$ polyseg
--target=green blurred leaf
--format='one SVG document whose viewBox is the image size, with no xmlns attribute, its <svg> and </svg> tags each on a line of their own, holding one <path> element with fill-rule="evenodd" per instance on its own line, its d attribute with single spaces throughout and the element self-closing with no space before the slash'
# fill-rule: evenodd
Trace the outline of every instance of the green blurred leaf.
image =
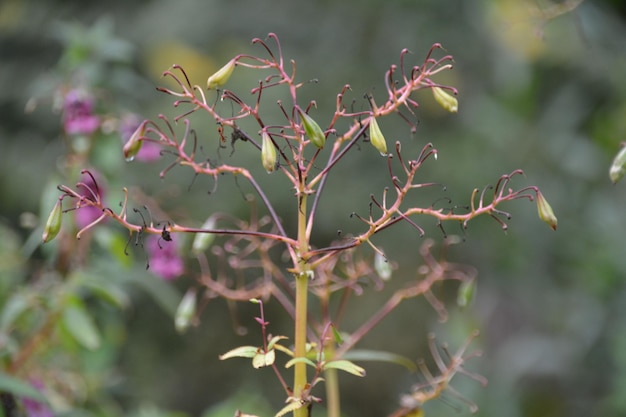
<svg viewBox="0 0 626 417">
<path fill-rule="evenodd" d="M 323 369 L 335 369 L 342 370 L 349 373 L 357 376 L 364 377 L 366 374 L 365 370 L 361 367 L 347 360 L 336 360 L 334 361 L 330 361 L 323 364 Z"/>
<path fill-rule="evenodd" d="M 404 367 L 414 373 L 417 369 L 415 362 L 406 357 L 391 352 L 371 350 L 352 350 L 342 356 L 347 360 L 364 361 L 375 361 L 393 363 Z"/>
<path fill-rule="evenodd" d="M 79 344 L 88 349 L 92 350 L 97 349 L 100 345 L 100 336 L 98 330 L 89 314 L 81 301 L 75 297 L 70 297 L 64 307 L 62 317 L 62 322 L 65 328 Z"/>
<path fill-rule="evenodd" d="M 18 397 L 24 397 L 29 398 L 44 404 L 48 404 L 46 397 L 38 390 L 29 383 L 4 373 L 0 373 L 0 392 L 8 392 Z"/>
<path fill-rule="evenodd" d="M 30 307 L 30 298 L 27 293 L 21 291 L 13 294 L 6 303 L 2 307 L 2 312 L 0 318 L 0 333 L 5 333 L 17 318 Z"/>
</svg>

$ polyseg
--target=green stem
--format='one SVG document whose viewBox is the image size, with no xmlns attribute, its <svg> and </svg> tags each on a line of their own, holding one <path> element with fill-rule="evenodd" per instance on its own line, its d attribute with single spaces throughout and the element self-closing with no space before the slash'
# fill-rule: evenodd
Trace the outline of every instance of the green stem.
<svg viewBox="0 0 626 417">
<path fill-rule="evenodd" d="M 324 371 L 325 387 L 326 393 L 327 415 L 329 417 L 340 417 L 341 413 L 340 402 L 338 376 L 337 369 L 332 368 Z M 334 359 L 335 352 L 333 342 L 326 349 L 326 361 Z"/>
<path fill-rule="evenodd" d="M 309 266 L 304 259 L 299 259 L 297 267 L 297 271 L 295 279 L 296 283 L 295 316 L 295 335 L 294 339 L 295 347 L 295 358 L 306 357 L 307 313 Z M 306 195 L 303 193 L 299 199 L 298 210 L 298 247 L 300 255 L 308 251 L 308 242 L 306 234 Z M 299 362 L 294 365 L 294 381 L 293 396 L 297 399 L 302 399 L 307 382 L 306 363 Z M 308 417 L 308 407 L 304 406 L 299 408 L 294 411 L 294 417 Z"/>
</svg>

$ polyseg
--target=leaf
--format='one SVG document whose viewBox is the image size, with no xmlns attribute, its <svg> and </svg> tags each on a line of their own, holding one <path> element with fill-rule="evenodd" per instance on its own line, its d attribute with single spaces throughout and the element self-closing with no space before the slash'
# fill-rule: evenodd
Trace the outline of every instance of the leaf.
<svg viewBox="0 0 626 417">
<path fill-rule="evenodd" d="M 288 368 L 292 366 L 297 363 L 304 363 L 315 368 L 316 364 L 311 360 L 307 358 L 303 357 L 297 357 L 299 358 L 294 358 L 290 360 L 285 364 L 285 368 Z"/>
<path fill-rule="evenodd" d="M 286 336 L 275 336 L 271 338 L 268 344 L 268 350 L 270 350 L 274 348 L 278 341 L 288 339 Z"/>
<path fill-rule="evenodd" d="M 336 360 L 327 362 L 323 365 L 323 369 L 335 369 L 342 370 L 351 374 L 362 377 L 366 375 L 365 370 L 361 367 L 347 360 Z"/>
<path fill-rule="evenodd" d="M 222 360 L 233 358 L 235 357 L 254 358 L 258 351 L 258 348 L 254 346 L 240 346 L 229 351 L 219 356 L 219 359 Z"/>
<path fill-rule="evenodd" d="M 23 312 L 27 310 L 30 304 L 28 295 L 23 292 L 17 292 L 11 296 L 11 297 L 5 304 L 2 309 L 2 312 L 0 318 L 0 332 L 5 333 L 13 323 Z"/>
<path fill-rule="evenodd" d="M 275 360 L 275 351 L 272 349 L 265 353 L 261 352 L 257 353 L 253 358 L 252 363 L 253 367 L 256 369 L 263 367 L 272 365 Z"/>
<path fill-rule="evenodd" d="M 24 397 L 29 398 L 44 404 L 49 404 L 43 393 L 38 390 L 29 383 L 4 373 L 0 373 L 0 392 L 8 392 L 18 397 Z"/>
<path fill-rule="evenodd" d="M 76 297 L 69 298 L 63 311 L 62 320 L 63 325 L 75 340 L 84 347 L 91 350 L 97 349 L 100 345 L 100 335 L 91 317 L 86 310 L 82 302 Z"/>
<path fill-rule="evenodd" d="M 376 361 L 394 363 L 404 367 L 414 373 L 417 369 L 415 362 L 406 357 L 391 352 L 371 350 L 353 350 L 343 355 L 344 359 L 362 361 Z"/>
<path fill-rule="evenodd" d="M 298 401 L 293 401 L 289 403 L 284 407 L 277 413 L 276 413 L 274 417 L 280 417 L 288 413 L 296 410 L 300 408 L 304 405 L 302 402 Z"/>
</svg>

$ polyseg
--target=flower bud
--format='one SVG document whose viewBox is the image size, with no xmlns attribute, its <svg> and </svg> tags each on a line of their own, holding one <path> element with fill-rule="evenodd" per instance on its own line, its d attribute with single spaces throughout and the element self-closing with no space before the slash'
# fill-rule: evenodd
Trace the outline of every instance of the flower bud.
<svg viewBox="0 0 626 417">
<path fill-rule="evenodd" d="M 262 162 L 263 166 L 268 173 L 272 172 L 276 169 L 277 159 L 277 155 L 275 146 L 269 134 L 265 130 L 262 134 L 262 147 L 261 152 Z"/>
<path fill-rule="evenodd" d="M 476 288 L 476 279 L 469 279 L 461 282 L 461 283 L 458 289 L 457 296 L 457 305 L 460 307 L 466 307 L 471 302 L 474 297 L 475 292 Z"/>
<path fill-rule="evenodd" d="M 125 159 L 129 162 L 133 161 L 135 157 L 140 150 L 143 142 L 141 138 L 145 136 L 147 121 L 143 121 L 137 128 L 126 143 L 123 148 L 123 152 Z"/>
<path fill-rule="evenodd" d="M 326 139 L 324 133 L 318 124 L 307 114 L 298 108 L 298 111 L 301 117 L 302 124 L 306 134 L 309 139 L 315 146 L 319 148 L 323 148 Z"/>
<path fill-rule="evenodd" d="M 221 87 L 226 84 L 230 77 L 236 65 L 236 60 L 232 59 L 225 65 L 207 79 L 207 87 L 209 90 L 214 89 Z"/>
<path fill-rule="evenodd" d="M 456 113 L 458 110 L 458 100 L 452 95 L 443 89 L 439 87 L 433 87 L 431 88 L 434 97 L 437 102 L 446 110 L 452 113 Z"/>
<path fill-rule="evenodd" d="M 369 129 L 370 142 L 383 156 L 387 156 L 387 146 L 386 141 L 380 129 L 375 117 L 373 115 L 370 120 Z"/>
<path fill-rule="evenodd" d="M 59 198 L 56 203 L 48 218 L 42 235 L 42 239 L 43 243 L 47 243 L 57 236 L 61 228 L 62 222 L 62 203 Z"/>
<path fill-rule="evenodd" d="M 613 184 L 617 183 L 624 175 L 626 172 L 626 145 L 624 145 L 617 154 L 614 159 L 610 168 L 609 172 L 609 176 Z"/>
<path fill-rule="evenodd" d="M 537 200 L 538 212 L 539 218 L 550 226 L 555 231 L 557 227 L 557 218 L 554 213 L 551 207 L 540 191 L 537 191 Z"/>
</svg>

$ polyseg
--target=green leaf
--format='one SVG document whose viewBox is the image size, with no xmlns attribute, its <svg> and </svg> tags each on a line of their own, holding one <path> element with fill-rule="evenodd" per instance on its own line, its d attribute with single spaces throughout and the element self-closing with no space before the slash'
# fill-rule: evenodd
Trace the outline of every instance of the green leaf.
<svg viewBox="0 0 626 417">
<path fill-rule="evenodd" d="M 256 369 L 263 367 L 272 365 L 275 360 L 275 351 L 272 349 L 265 353 L 263 352 L 259 352 L 253 357 L 252 362 L 253 367 Z"/>
<path fill-rule="evenodd" d="M 290 360 L 285 364 L 285 368 L 288 368 L 292 366 L 297 363 L 301 362 L 306 364 L 315 368 L 316 366 L 315 362 L 307 358 L 303 357 L 297 357 L 299 358 L 294 358 Z"/>
<path fill-rule="evenodd" d="M 351 374 L 362 377 L 366 375 L 365 370 L 361 367 L 347 360 L 336 360 L 327 362 L 323 365 L 323 369 L 335 369 L 342 370 Z"/>
<path fill-rule="evenodd" d="M 254 358 L 258 352 L 258 348 L 254 346 L 240 346 L 229 351 L 219 356 L 219 360 L 223 360 L 235 357 Z"/>
<path fill-rule="evenodd" d="M 0 318 L 0 333 L 5 333 L 17 318 L 30 307 L 30 298 L 25 292 L 17 292 L 11 296 L 11 297 L 2 308 L 2 312 Z"/>
<path fill-rule="evenodd" d="M 281 335 L 272 337 L 268 344 L 268 350 L 270 350 L 274 348 L 278 341 L 288 339 L 286 336 L 279 336 Z"/>
<path fill-rule="evenodd" d="M 404 367 L 414 373 L 417 369 L 415 362 L 406 357 L 391 352 L 370 350 L 352 350 L 349 352 L 342 356 L 348 360 L 363 361 L 376 361 L 394 363 Z"/>
<path fill-rule="evenodd" d="M 63 311 L 62 322 L 65 328 L 78 343 L 87 349 L 94 350 L 100 346 L 100 336 L 98 330 L 83 304 L 77 297 L 71 297 L 68 300 Z"/>
<path fill-rule="evenodd" d="M 29 398 L 44 404 L 49 404 L 43 393 L 38 390 L 29 383 L 4 373 L 0 373 L 0 392 L 8 392 L 18 397 L 24 397 Z"/>
</svg>

